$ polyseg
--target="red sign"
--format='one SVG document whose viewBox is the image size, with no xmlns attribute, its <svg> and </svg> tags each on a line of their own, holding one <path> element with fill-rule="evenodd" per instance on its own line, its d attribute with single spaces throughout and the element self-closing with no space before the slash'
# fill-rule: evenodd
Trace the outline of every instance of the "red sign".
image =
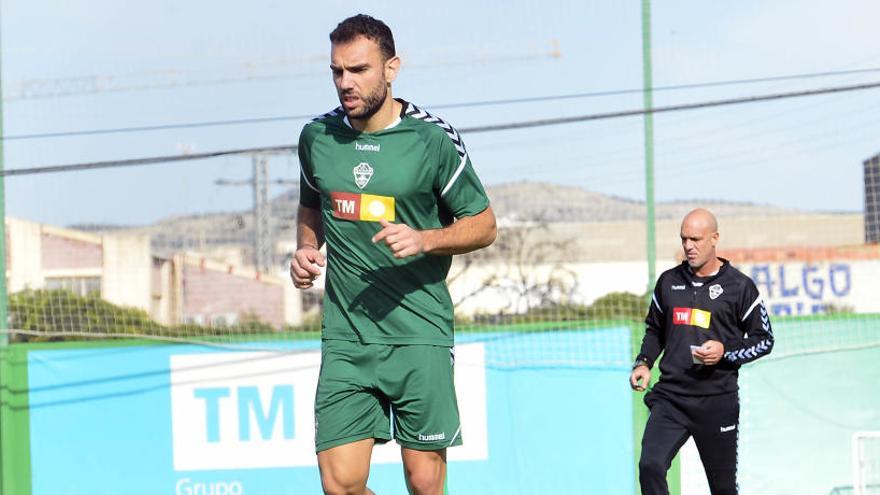
<svg viewBox="0 0 880 495">
<path fill-rule="evenodd" d="M 331 201 L 333 209 L 333 215 L 338 218 L 349 220 L 360 220 L 360 205 L 361 195 L 356 193 L 331 192 Z"/>
<path fill-rule="evenodd" d="M 673 324 L 678 325 L 686 325 L 690 324 L 691 318 L 691 308 L 685 308 L 675 307 L 673 310 Z"/>
</svg>

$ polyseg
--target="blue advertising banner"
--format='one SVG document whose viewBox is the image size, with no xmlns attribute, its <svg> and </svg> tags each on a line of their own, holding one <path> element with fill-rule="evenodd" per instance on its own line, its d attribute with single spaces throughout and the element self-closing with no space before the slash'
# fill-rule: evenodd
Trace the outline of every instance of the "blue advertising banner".
<svg viewBox="0 0 880 495">
<path fill-rule="evenodd" d="M 134 346 L 92 349 L 32 350 L 28 355 L 33 495 L 94 494 L 162 495 L 320 494 L 321 490 L 314 448 L 313 402 L 320 362 L 319 341 L 261 343 L 252 350 L 233 350 L 191 345 Z M 456 348 L 456 385 L 461 412 L 464 446 L 449 450 L 449 489 L 454 494 L 625 493 L 634 492 L 632 402 L 629 386 L 630 329 L 624 327 L 582 331 L 461 335 Z M 381 494 L 405 494 L 399 449 L 394 442 L 375 448 L 369 486 Z M 585 355 L 572 356 L 574 349 Z"/>
</svg>

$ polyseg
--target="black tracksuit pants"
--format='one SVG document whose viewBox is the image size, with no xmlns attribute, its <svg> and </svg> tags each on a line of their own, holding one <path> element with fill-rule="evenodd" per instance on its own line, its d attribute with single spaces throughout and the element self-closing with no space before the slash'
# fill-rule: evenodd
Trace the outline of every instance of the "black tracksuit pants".
<svg viewBox="0 0 880 495">
<path fill-rule="evenodd" d="M 666 476 L 673 458 L 689 437 L 693 436 L 704 467 L 712 495 L 736 495 L 738 491 L 736 478 L 739 405 L 738 392 L 709 396 L 685 396 L 655 390 L 646 394 L 645 401 L 651 412 L 643 436 L 641 458 L 639 464 L 639 477 L 642 495 L 669 495 Z"/>
</svg>

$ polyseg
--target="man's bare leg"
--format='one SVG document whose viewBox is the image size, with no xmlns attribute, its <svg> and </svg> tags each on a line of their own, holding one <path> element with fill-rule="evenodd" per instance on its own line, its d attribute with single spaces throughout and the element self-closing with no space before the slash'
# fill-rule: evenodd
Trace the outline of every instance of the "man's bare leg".
<svg viewBox="0 0 880 495">
<path fill-rule="evenodd" d="M 366 486 L 369 474 L 370 462 L 374 439 L 366 439 L 334 447 L 318 453 L 318 460 L 323 490 L 326 495 L 374 495 Z"/>
<path fill-rule="evenodd" d="M 444 487 L 446 472 L 446 449 L 431 451 L 421 451 L 403 447 L 402 454 L 406 482 L 410 495 L 443 495 Z"/>
</svg>

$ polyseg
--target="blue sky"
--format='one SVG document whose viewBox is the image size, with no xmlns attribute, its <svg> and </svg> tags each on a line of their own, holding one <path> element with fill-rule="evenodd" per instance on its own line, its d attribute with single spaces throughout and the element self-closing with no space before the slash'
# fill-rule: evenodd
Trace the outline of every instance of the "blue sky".
<svg viewBox="0 0 880 495">
<path fill-rule="evenodd" d="M 361 11 L 384 19 L 394 31 L 403 68 L 393 92 L 434 111 L 458 127 L 640 108 L 641 94 L 521 104 L 441 108 L 454 103 L 638 88 L 642 85 L 640 1 L 493 2 L 292 2 L 261 0 L 248 2 L 95 0 L 88 2 L 9 0 L 0 3 L 4 134 L 11 137 L 34 133 L 115 128 L 321 113 L 337 105 L 329 74 L 327 33 L 344 17 Z M 659 115 L 655 119 L 657 200 L 701 198 L 756 202 L 805 209 L 859 211 L 863 206 L 861 162 L 880 150 L 880 89 L 861 92 Z M 868 0 L 781 0 L 773 2 L 708 0 L 655 2 L 652 9 L 654 85 L 659 86 L 880 67 L 879 3 Z M 51 224 L 100 223 L 145 224 L 170 216 L 250 208 L 250 189 L 214 186 L 216 178 L 244 179 L 250 177 L 250 158 L 234 157 L 166 165 L 6 178 L 7 214 Z M 642 118 L 624 118 L 535 129 L 464 135 L 476 169 L 487 185 L 527 179 L 566 184 L 634 199 L 644 199 Z M 257 124 L 5 141 L 5 167 L 14 168 L 121 159 L 294 143 L 305 119 Z M 880 80 L 880 71 L 866 74 L 655 93 L 656 106 Z M 63 81 L 92 76 L 123 90 L 62 96 Z M 295 157 L 274 157 L 270 163 L 273 178 L 295 179 L 299 173 Z"/>
</svg>

